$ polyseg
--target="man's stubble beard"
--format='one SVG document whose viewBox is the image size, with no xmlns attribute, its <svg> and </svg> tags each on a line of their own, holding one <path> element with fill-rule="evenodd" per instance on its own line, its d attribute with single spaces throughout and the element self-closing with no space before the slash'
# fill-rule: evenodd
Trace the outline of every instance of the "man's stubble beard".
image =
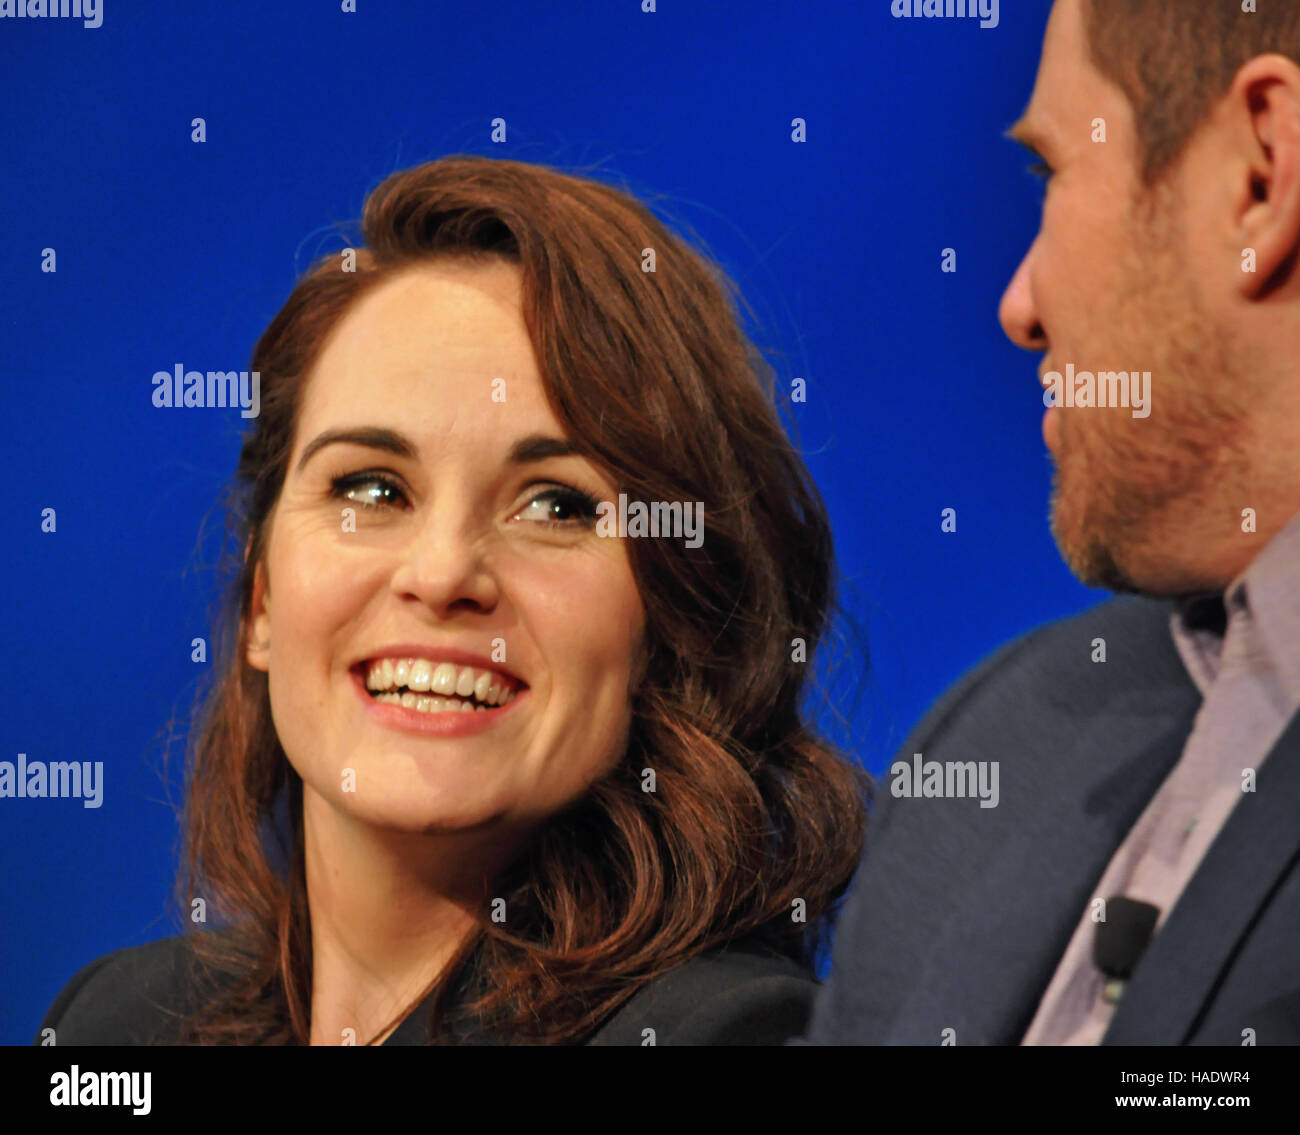
<svg viewBox="0 0 1300 1135">
<path fill-rule="evenodd" d="M 1179 560 L 1198 531 L 1222 526 L 1216 503 L 1222 499 L 1226 471 L 1244 462 L 1245 421 L 1228 330 L 1214 326 L 1202 306 L 1194 277 L 1181 253 L 1179 232 L 1166 220 L 1142 218 L 1134 211 L 1126 268 L 1118 277 L 1130 285 L 1114 296 L 1110 309 L 1114 334 L 1107 337 L 1126 357 L 1097 355 L 1079 364 L 1081 369 L 1151 370 L 1148 418 L 1133 418 L 1131 408 L 1061 408 L 1051 505 L 1051 530 L 1064 560 L 1083 584 L 1122 593 L 1177 594 L 1200 589 L 1182 582 L 1187 575 Z"/>
</svg>

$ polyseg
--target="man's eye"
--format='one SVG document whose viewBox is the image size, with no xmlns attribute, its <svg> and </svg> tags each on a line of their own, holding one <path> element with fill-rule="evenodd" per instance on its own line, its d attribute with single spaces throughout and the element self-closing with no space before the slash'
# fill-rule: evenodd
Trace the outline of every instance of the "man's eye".
<svg viewBox="0 0 1300 1135">
<path fill-rule="evenodd" d="M 395 480 L 382 474 L 367 471 L 336 478 L 332 481 L 332 498 L 345 498 L 359 504 L 366 509 L 384 509 L 395 507 L 407 498 Z"/>
<path fill-rule="evenodd" d="M 586 493 L 569 487 L 553 486 L 535 495 L 515 516 L 537 523 L 541 523 L 551 527 L 593 527 L 596 520 L 598 502 Z"/>
</svg>

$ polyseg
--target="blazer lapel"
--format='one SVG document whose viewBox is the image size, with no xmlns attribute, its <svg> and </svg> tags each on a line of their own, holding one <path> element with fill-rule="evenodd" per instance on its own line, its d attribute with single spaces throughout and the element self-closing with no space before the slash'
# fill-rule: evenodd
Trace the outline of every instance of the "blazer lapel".
<svg viewBox="0 0 1300 1135">
<path fill-rule="evenodd" d="M 1119 1003 L 1102 1043 L 1109 1045 L 1164 1045 L 1186 1042 L 1213 993 L 1228 960 L 1279 877 L 1300 848 L 1300 716 L 1296 715 L 1257 773 L 1255 792 L 1244 793 L 1163 925 L 1152 940 L 1134 976 Z"/>
<path fill-rule="evenodd" d="M 500 1046 L 508 1043 L 508 1038 L 499 1034 L 486 1022 L 464 1017 L 463 1007 L 481 991 L 482 987 L 478 966 L 481 954 L 481 943 L 463 963 L 454 977 L 444 1008 L 443 1043 L 459 1046 Z M 420 1046 L 428 1044 L 427 1022 L 434 995 L 430 994 L 398 1026 L 384 1042 L 384 1046 Z"/>
</svg>

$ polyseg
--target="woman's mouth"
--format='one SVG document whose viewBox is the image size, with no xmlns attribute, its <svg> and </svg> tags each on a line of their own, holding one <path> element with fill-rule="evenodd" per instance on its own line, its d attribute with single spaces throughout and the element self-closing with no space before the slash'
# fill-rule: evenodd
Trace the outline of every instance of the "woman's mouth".
<svg viewBox="0 0 1300 1135">
<path fill-rule="evenodd" d="M 486 713 L 510 704 L 518 694 L 523 683 L 496 671 L 421 658 L 382 658 L 360 663 L 360 676 L 372 701 L 389 704 L 428 715 Z"/>
</svg>

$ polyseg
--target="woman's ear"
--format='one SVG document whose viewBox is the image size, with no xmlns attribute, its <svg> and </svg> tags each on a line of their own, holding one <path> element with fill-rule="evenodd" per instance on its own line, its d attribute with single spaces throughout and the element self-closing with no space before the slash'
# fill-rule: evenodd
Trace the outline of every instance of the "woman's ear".
<svg viewBox="0 0 1300 1135">
<path fill-rule="evenodd" d="M 265 671 L 269 670 L 270 624 L 269 596 L 264 561 L 259 561 L 255 567 L 253 589 L 250 607 L 248 643 L 246 650 L 247 661 L 253 668 Z"/>
</svg>

